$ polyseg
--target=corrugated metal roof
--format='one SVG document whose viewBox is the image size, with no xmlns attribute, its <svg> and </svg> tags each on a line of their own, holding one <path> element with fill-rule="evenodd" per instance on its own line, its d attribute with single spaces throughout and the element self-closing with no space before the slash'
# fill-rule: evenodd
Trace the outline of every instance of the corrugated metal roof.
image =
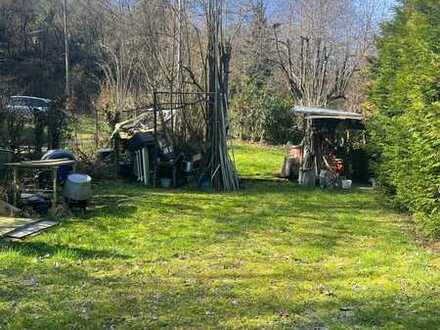
<svg viewBox="0 0 440 330">
<path fill-rule="evenodd" d="M 363 119 L 362 115 L 357 113 L 338 110 L 327 109 L 325 108 L 309 107 L 297 106 L 293 109 L 296 114 L 304 114 L 306 118 L 317 119 L 338 119 L 345 120 L 343 119 L 359 120 Z"/>
</svg>

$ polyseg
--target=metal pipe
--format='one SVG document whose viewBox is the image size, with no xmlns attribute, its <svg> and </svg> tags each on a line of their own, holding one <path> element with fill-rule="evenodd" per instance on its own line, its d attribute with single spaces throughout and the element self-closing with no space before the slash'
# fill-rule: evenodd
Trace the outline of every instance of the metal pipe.
<svg viewBox="0 0 440 330">
<path fill-rule="evenodd" d="M 143 171 L 142 166 L 143 168 L 142 161 L 142 153 L 140 149 L 138 152 L 139 156 L 139 160 L 140 176 L 140 182 L 143 182 L 144 178 Z"/>
<path fill-rule="evenodd" d="M 134 168 L 137 181 L 138 179 L 138 174 L 139 176 L 138 169 L 138 164 L 137 155 L 137 151 L 134 151 Z"/>
<path fill-rule="evenodd" d="M 144 184 L 147 185 L 148 185 L 149 174 L 147 170 L 147 166 L 146 153 L 148 153 L 148 150 L 145 148 L 143 148 L 142 151 L 143 161 L 144 179 Z"/>
<path fill-rule="evenodd" d="M 137 181 L 140 181 L 141 175 L 140 162 L 139 155 L 139 151 L 135 151 L 136 157 L 137 174 Z"/>
</svg>

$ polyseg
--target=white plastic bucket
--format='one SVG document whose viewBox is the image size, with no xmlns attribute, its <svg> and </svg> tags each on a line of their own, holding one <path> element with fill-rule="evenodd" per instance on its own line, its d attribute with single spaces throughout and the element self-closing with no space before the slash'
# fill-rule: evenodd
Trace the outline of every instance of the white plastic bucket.
<svg viewBox="0 0 440 330">
<path fill-rule="evenodd" d="M 345 190 L 351 189 L 352 184 L 352 180 L 342 180 L 342 189 L 347 189 Z"/>
</svg>

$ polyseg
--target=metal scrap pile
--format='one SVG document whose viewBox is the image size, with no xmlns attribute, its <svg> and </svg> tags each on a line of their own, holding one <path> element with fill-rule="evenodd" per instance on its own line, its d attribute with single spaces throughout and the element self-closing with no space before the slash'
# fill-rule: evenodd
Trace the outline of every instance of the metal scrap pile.
<svg viewBox="0 0 440 330">
<path fill-rule="evenodd" d="M 116 124 L 111 138 L 119 137 L 120 139 L 125 140 L 131 139 L 136 133 L 154 133 L 154 109 L 150 107 L 147 111 L 136 117 Z M 168 123 L 171 119 L 171 111 L 162 110 L 158 115 L 157 122 L 157 130 L 160 131 L 163 126 Z"/>
</svg>

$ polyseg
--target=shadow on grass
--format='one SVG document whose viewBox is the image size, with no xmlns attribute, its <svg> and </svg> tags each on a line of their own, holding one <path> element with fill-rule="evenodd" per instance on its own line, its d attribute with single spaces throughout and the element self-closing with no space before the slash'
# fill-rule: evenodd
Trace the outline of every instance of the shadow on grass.
<svg viewBox="0 0 440 330">
<path fill-rule="evenodd" d="M 240 176 L 240 187 L 243 191 L 244 190 L 249 186 L 259 184 L 274 183 L 288 185 L 293 185 L 295 184 L 291 182 L 286 179 L 282 178 L 272 175 L 272 176 L 264 174 L 258 175 L 260 174 L 254 174 L 256 175 L 252 175 Z"/>
<path fill-rule="evenodd" d="M 125 219 L 136 213 L 138 209 L 136 206 L 130 205 L 118 205 L 96 205 L 86 213 L 86 219 L 97 217 L 103 217 L 101 216 L 107 217 L 109 216 L 118 218 Z"/>
<path fill-rule="evenodd" d="M 112 187 L 121 187 L 122 181 L 118 186 L 114 186 L 115 183 L 109 183 L 106 182 L 102 183 L 103 187 L 105 188 L 99 189 L 103 191 L 98 191 L 98 193 L 94 195 L 90 205 L 86 214 L 85 215 L 85 219 L 88 219 L 99 216 L 108 216 L 127 217 L 136 212 L 138 207 L 131 205 L 127 205 L 134 197 L 139 195 L 135 193 L 123 194 L 118 192 L 112 193 L 106 191 L 108 190 L 112 190 Z M 127 184 L 124 185 L 127 187 Z"/>
<path fill-rule="evenodd" d="M 117 253 L 117 252 L 101 250 L 94 250 L 57 244 L 53 245 L 42 242 L 23 241 L 17 242 L 0 241 L 0 250 L 13 250 L 25 256 L 36 257 L 40 257 L 51 256 L 58 253 L 65 255 L 71 255 L 78 259 L 103 259 L 107 258 L 128 259 L 129 256 Z"/>
</svg>

